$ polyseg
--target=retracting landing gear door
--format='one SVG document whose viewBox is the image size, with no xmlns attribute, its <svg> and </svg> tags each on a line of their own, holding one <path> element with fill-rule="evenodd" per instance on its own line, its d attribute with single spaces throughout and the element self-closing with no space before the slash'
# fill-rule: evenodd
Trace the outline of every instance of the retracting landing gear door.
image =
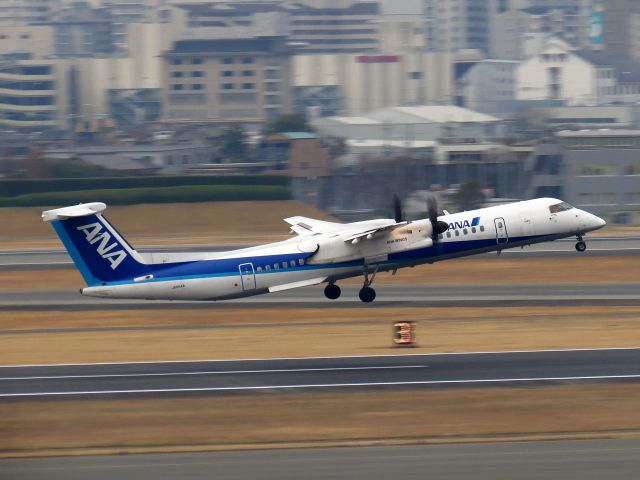
<svg viewBox="0 0 640 480">
<path fill-rule="evenodd" d="M 241 282 L 243 291 L 252 290 L 256 288 L 256 282 L 254 268 L 252 263 L 247 263 L 239 265 L 239 269 L 241 278 Z"/>
</svg>

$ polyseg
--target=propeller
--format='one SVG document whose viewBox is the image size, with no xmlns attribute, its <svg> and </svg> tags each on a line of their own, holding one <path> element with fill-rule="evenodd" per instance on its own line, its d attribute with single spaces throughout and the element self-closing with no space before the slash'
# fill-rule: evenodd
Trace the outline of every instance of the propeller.
<svg viewBox="0 0 640 480">
<path fill-rule="evenodd" d="M 448 230 L 449 226 L 445 221 L 438 220 L 438 206 L 436 198 L 433 196 L 429 196 L 427 199 L 427 204 L 428 218 L 432 226 L 431 236 L 434 246 L 438 241 L 438 235 Z"/>
<path fill-rule="evenodd" d="M 396 223 L 401 223 L 403 220 L 402 202 L 397 194 L 394 194 L 393 199 L 393 208 L 394 218 Z"/>
</svg>

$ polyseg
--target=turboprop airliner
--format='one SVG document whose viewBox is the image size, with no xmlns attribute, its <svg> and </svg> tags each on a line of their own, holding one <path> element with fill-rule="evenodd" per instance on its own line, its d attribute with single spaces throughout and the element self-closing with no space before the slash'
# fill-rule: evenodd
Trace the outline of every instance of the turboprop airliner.
<svg viewBox="0 0 640 480">
<path fill-rule="evenodd" d="M 363 285 L 359 292 L 360 301 L 370 303 L 377 295 L 371 286 L 377 274 L 422 264 L 534 244 L 569 237 L 577 237 L 576 250 L 585 251 L 584 235 L 605 226 L 605 220 L 557 199 L 541 198 L 498 206 L 439 216 L 435 199 L 429 201 L 428 218 L 404 222 L 399 201 L 394 205 L 395 218 L 370 220 L 351 223 L 336 223 L 297 216 L 284 219 L 290 226 L 293 237 L 284 241 L 224 252 L 145 253 L 136 251 L 102 214 L 106 207 L 105 203 L 88 203 L 44 211 L 41 218 L 51 223 L 88 286 L 80 290 L 81 294 L 94 297 L 137 299 L 200 300 L 221 300 L 239 298 L 326 283 L 324 294 L 329 299 L 338 299 L 342 291 L 336 282 L 346 278 L 363 276 Z"/>
</svg>

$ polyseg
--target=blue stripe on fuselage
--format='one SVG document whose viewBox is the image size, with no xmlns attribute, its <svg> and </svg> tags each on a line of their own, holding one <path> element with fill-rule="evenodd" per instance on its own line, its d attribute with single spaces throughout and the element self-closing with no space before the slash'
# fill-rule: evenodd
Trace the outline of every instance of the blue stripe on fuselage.
<svg viewBox="0 0 640 480">
<path fill-rule="evenodd" d="M 313 255 L 294 254 L 285 254 L 223 259 L 203 260 L 166 264 L 155 264 L 149 265 L 149 273 L 153 274 L 153 278 L 144 282 L 151 282 L 232 276 L 239 276 L 239 265 L 247 263 L 252 263 L 255 269 L 262 266 L 262 272 L 255 271 L 255 275 L 265 275 L 276 273 L 307 270 L 330 269 L 358 268 L 363 266 L 363 260 L 326 264 L 307 264 L 306 260 Z M 415 264 L 436 261 L 441 257 L 493 250 L 497 245 L 496 238 L 440 242 L 435 246 L 391 254 L 386 262 L 378 264 L 381 268 L 391 265 Z M 508 243 L 500 245 L 504 248 L 538 241 L 549 236 L 540 236 L 514 237 L 510 238 Z M 107 283 L 111 285 L 132 284 L 131 280 Z M 278 270 L 272 269 L 275 263 L 281 266 Z M 299 265 L 299 259 L 305 260 L 305 265 Z M 296 263 L 295 267 L 289 266 L 292 260 Z M 266 265 L 272 266 L 270 271 L 265 270 Z M 283 261 L 287 263 L 287 268 L 282 268 Z"/>
</svg>

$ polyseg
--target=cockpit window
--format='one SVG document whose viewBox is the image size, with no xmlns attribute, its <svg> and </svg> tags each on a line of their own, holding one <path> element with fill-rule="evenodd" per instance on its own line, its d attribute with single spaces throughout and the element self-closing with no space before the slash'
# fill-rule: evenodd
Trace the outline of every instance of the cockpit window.
<svg viewBox="0 0 640 480">
<path fill-rule="evenodd" d="M 564 211 L 570 210 L 570 209 L 574 208 L 573 206 L 565 202 L 564 202 L 552 205 L 549 207 L 550 213 L 558 213 Z"/>
</svg>

